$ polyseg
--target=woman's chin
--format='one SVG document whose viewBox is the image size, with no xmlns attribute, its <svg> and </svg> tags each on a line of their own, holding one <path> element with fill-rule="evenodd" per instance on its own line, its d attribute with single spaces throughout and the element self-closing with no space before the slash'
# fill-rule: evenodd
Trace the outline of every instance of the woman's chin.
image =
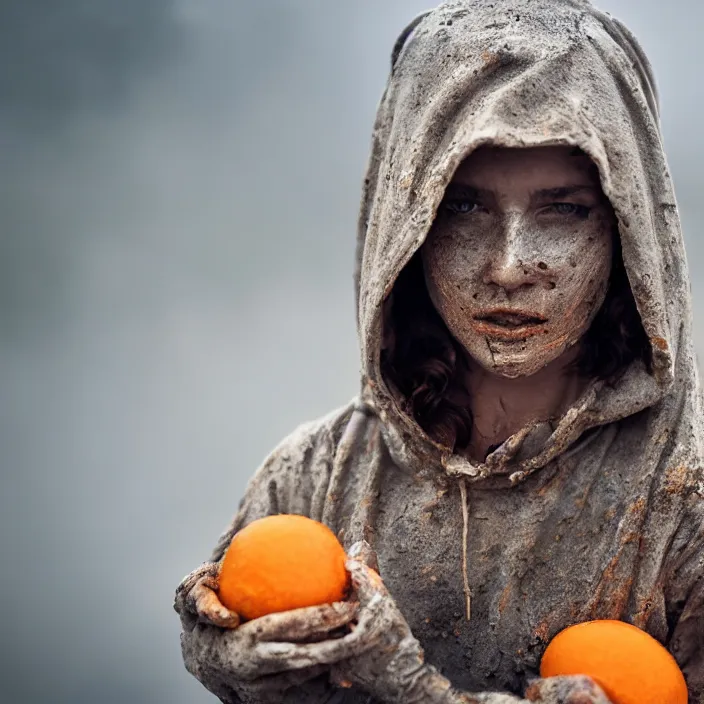
<svg viewBox="0 0 704 704">
<path fill-rule="evenodd" d="M 469 351 L 472 360 L 487 372 L 509 379 L 515 379 L 529 377 L 539 372 L 557 360 L 565 350 L 561 347 L 536 350 L 534 345 L 526 344 L 526 341 L 508 343 L 504 341 L 487 340 L 482 350 Z"/>
</svg>

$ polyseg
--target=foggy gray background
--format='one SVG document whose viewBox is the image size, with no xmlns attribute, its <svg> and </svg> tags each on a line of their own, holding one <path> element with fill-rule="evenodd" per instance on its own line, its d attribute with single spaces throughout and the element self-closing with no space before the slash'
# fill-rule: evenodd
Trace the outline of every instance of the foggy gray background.
<svg viewBox="0 0 704 704">
<path fill-rule="evenodd" d="M 375 109 L 385 81 L 391 47 L 401 27 L 433 0 L 0 0 L 0 545 L 2 625 L 0 669 L 0 701 L 15 704 L 202 703 L 216 701 L 182 668 L 172 594 L 181 577 L 204 560 L 237 506 L 247 479 L 277 442 L 296 426 L 345 402 L 356 392 L 358 364 L 352 286 L 356 213 Z M 684 221 L 694 291 L 697 341 L 704 341 L 703 287 L 698 281 L 704 250 L 696 229 L 704 213 L 704 144 L 700 132 L 704 85 L 699 72 L 704 6 L 696 0 L 602 0 L 601 6 L 623 19 L 642 41 L 654 65 L 661 92 L 664 135 Z"/>
</svg>

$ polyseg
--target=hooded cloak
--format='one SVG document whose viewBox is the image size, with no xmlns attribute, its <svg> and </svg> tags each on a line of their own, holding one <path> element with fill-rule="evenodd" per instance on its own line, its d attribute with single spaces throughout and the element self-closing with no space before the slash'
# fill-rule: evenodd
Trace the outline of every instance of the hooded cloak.
<svg viewBox="0 0 704 704">
<path fill-rule="evenodd" d="M 636 40 L 622 24 L 581 0 L 466 0 L 446 3 L 416 19 L 401 35 L 393 50 L 391 74 L 376 119 L 358 226 L 357 307 L 363 386 L 358 398 L 322 419 L 301 426 L 275 449 L 251 480 L 237 515 L 211 556 L 219 561 L 234 532 L 258 517 L 278 513 L 301 513 L 328 524 L 347 547 L 364 538 L 377 550 L 381 575 L 431 662 L 461 691 L 522 693 L 529 678 L 536 677 L 544 647 L 565 626 L 592 619 L 618 619 L 638 625 L 668 647 L 685 673 L 692 702 L 704 702 L 704 560 L 701 397 L 691 331 L 690 289 L 678 211 L 660 134 L 657 96 L 650 65 Z M 478 463 L 434 442 L 404 410 L 380 371 L 383 305 L 400 273 L 427 236 L 445 190 L 460 162 L 481 145 L 520 147 L 558 144 L 579 146 L 597 165 L 603 190 L 615 211 L 626 273 L 652 352 L 651 369 L 637 359 L 615 383 L 595 382 L 559 420 L 528 425 Z M 367 702 L 367 696 L 348 690 L 320 695 L 321 682 L 306 684 L 291 701 Z M 470 590 L 472 612 L 468 621 L 464 602 Z"/>
</svg>

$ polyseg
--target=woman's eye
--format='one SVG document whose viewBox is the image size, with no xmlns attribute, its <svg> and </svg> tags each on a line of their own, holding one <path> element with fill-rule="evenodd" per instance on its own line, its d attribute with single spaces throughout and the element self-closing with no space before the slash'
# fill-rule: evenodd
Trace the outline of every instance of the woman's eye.
<svg viewBox="0 0 704 704">
<path fill-rule="evenodd" d="M 445 201 L 444 206 L 447 211 L 451 214 L 467 214 L 475 212 L 479 208 L 479 204 L 475 201 L 464 199 L 454 199 Z"/>
<path fill-rule="evenodd" d="M 550 211 L 560 215 L 571 216 L 575 216 L 581 219 L 585 219 L 588 218 L 591 208 L 587 206 L 571 203 L 555 203 L 549 206 Z"/>
</svg>

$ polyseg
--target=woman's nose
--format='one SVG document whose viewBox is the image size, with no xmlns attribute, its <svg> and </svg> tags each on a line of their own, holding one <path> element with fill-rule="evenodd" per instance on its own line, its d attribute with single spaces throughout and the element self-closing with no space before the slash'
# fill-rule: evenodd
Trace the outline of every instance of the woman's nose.
<svg viewBox="0 0 704 704">
<path fill-rule="evenodd" d="M 520 223 L 513 226 L 509 226 L 501 239 L 501 244 L 493 251 L 484 276 L 484 283 L 488 285 L 492 284 L 501 288 L 510 293 L 525 287 L 530 287 L 536 284 L 539 278 L 536 266 L 530 261 L 531 257 L 523 237 L 520 231 Z"/>
</svg>

